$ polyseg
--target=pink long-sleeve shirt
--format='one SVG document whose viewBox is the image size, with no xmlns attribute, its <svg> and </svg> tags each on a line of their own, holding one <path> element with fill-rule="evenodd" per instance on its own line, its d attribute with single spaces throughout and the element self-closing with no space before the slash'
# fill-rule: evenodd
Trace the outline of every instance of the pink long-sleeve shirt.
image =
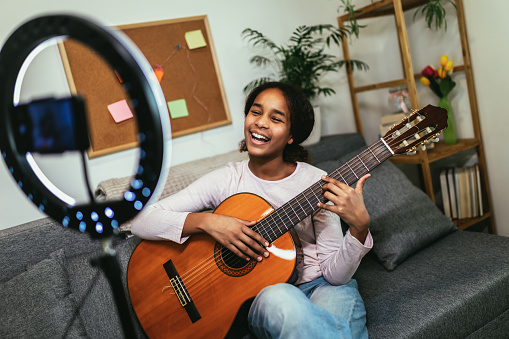
<svg viewBox="0 0 509 339">
<path fill-rule="evenodd" d="M 298 162 L 295 171 L 289 176 L 281 180 L 271 181 L 260 179 L 251 172 L 248 166 L 248 159 L 240 162 L 229 163 L 224 167 L 209 173 L 179 192 L 171 196 L 149 206 L 133 220 L 131 232 L 144 239 L 159 240 L 169 240 L 179 243 L 185 242 L 189 237 L 181 237 L 187 214 L 216 208 L 222 201 L 234 194 L 244 192 L 253 193 L 263 198 L 276 209 L 287 202 L 319 180 L 325 172 L 306 163 Z M 302 260 L 298 260 L 297 266 L 298 278 L 296 284 L 308 282 L 322 276 L 332 285 L 343 285 L 351 279 L 364 255 L 372 248 L 373 241 L 370 232 L 363 245 L 348 232 L 343 236 L 340 218 L 334 213 L 324 210 L 320 210 L 299 223 L 294 228 L 299 238 L 302 248 Z"/>
</svg>

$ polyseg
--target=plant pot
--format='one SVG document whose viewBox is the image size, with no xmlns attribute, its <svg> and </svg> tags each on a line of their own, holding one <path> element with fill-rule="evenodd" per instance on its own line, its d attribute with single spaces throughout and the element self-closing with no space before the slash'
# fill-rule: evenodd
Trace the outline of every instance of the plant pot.
<svg viewBox="0 0 509 339">
<path fill-rule="evenodd" d="M 319 142 L 321 137 L 321 111 L 319 106 L 313 106 L 314 111 L 315 115 L 315 121 L 313 129 L 310 135 L 301 145 L 304 146 L 308 146 Z"/>
<path fill-rule="evenodd" d="M 448 121 L 447 119 L 448 127 L 443 131 L 444 139 L 444 143 L 448 145 L 456 144 L 457 142 L 457 135 L 456 135 L 454 119 L 453 112 L 449 101 L 447 97 L 444 97 L 439 100 L 438 106 L 447 110 L 448 114 Z"/>
</svg>

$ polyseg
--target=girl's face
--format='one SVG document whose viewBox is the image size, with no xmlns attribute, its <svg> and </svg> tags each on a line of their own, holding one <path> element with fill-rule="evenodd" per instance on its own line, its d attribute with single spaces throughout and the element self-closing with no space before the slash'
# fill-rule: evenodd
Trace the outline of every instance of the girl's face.
<svg viewBox="0 0 509 339">
<path fill-rule="evenodd" d="M 290 113 L 286 103 L 286 100 L 283 94 L 279 89 L 272 88 L 263 91 L 256 97 L 245 119 L 244 130 L 246 144 L 249 154 L 252 156 L 273 158 L 281 156 L 286 145 L 292 143 L 293 139 L 290 130 Z"/>
</svg>

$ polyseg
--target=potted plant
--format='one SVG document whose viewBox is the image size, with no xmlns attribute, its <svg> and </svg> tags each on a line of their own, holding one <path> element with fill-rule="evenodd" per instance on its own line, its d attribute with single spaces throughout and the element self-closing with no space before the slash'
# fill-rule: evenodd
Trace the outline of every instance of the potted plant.
<svg viewBox="0 0 509 339">
<path fill-rule="evenodd" d="M 339 59 L 334 55 L 325 52 L 332 42 L 338 46 L 349 36 L 350 32 L 347 28 L 340 29 L 331 25 L 301 26 L 297 27 L 290 37 L 288 43 L 279 45 L 257 30 L 246 28 L 241 35 L 254 47 L 258 46 L 270 51 L 271 56 L 254 55 L 249 62 L 263 68 L 272 68 L 273 74 L 253 80 L 244 87 L 244 92 L 248 92 L 256 86 L 269 81 L 279 81 L 291 84 L 301 89 L 311 102 L 320 95 L 326 96 L 336 94 L 333 88 L 323 86 L 321 82 L 324 76 L 331 72 L 338 72 L 343 66 L 367 71 L 368 65 L 362 61 L 354 60 L 347 61 Z M 320 120 L 317 116 L 315 125 L 319 139 Z"/>
</svg>

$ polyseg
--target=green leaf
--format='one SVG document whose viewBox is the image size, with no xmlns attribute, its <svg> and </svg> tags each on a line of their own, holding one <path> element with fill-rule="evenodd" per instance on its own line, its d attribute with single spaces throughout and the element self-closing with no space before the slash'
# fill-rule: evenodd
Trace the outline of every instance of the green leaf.
<svg viewBox="0 0 509 339">
<path fill-rule="evenodd" d="M 303 25 L 296 28 L 291 34 L 287 44 L 276 45 L 273 41 L 260 32 L 249 28 L 245 29 L 242 33 L 242 37 L 251 45 L 268 49 L 273 54 L 269 57 L 262 55 L 254 55 L 249 62 L 259 67 L 266 67 L 270 65 L 276 70 L 275 79 L 268 77 L 256 79 L 245 86 L 244 91 L 248 92 L 262 83 L 275 80 L 291 84 L 301 89 L 308 98 L 312 99 L 319 95 L 331 95 L 335 93 L 333 89 L 327 87 L 323 88 L 319 85 L 323 77 L 332 72 L 337 72 L 344 66 L 361 70 L 369 70 L 367 63 L 356 60 L 345 61 L 339 60 L 336 56 L 325 52 L 332 42 L 339 46 L 351 32 L 345 28 L 340 29 L 330 24 L 320 24 L 322 25 L 307 26 Z"/>
</svg>

